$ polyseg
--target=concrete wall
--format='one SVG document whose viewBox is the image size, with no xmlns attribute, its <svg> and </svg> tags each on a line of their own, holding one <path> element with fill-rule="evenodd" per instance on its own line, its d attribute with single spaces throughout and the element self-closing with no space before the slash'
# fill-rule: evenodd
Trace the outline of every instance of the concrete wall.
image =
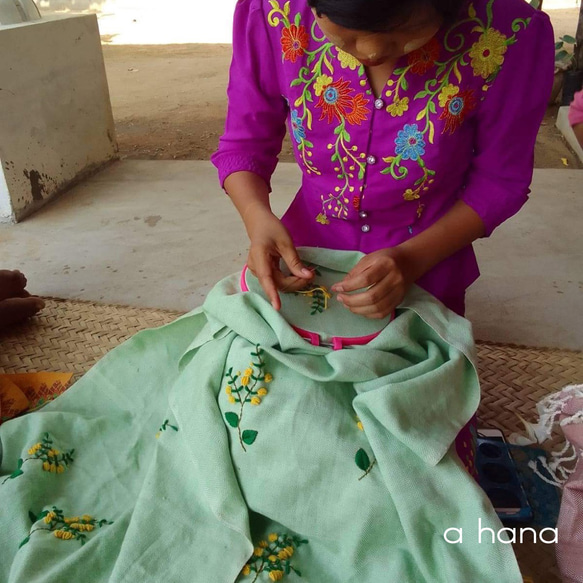
<svg viewBox="0 0 583 583">
<path fill-rule="evenodd" d="M 58 193 L 115 158 L 118 153 L 96 15 L 51 18 L 26 24 L 0 27 L 0 175 L 0 221 L 18 221 L 44 204 Z"/>
<path fill-rule="evenodd" d="M 232 17 L 237 0 L 74 0 L 37 0 L 37 4 L 43 15 L 65 10 L 95 12 L 99 17 L 100 32 L 105 41 L 115 44 L 167 44 L 190 43 L 230 43 L 232 38 Z"/>
</svg>

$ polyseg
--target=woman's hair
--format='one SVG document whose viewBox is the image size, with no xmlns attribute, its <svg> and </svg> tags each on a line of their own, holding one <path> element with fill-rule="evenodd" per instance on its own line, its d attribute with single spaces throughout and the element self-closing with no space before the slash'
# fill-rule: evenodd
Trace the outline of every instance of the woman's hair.
<svg viewBox="0 0 583 583">
<path fill-rule="evenodd" d="M 317 16 L 324 16 L 337 25 L 348 29 L 375 32 L 384 32 L 392 27 L 401 25 L 408 21 L 416 9 L 425 6 L 431 6 L 448 22 L 454 21 L 457 17 L 461 6 L 465 0 L 307 0 L 310 7 L 316 10 Z"/>
</svg>

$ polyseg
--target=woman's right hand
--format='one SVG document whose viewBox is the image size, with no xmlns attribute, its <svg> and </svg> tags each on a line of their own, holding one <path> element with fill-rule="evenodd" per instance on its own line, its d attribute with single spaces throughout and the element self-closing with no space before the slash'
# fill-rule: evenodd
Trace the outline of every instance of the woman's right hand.
<svg viewBox="0 0 583 583">
<path fill-rule="evenodd" d="M 259 204 L 254 206 L 250 213 L 246 213 L 245 224 L 250 240 L 250 249 L 247 262 L 247 266 L 258 279 L 261 285 L 275 309 L 279 310 L 281 306 L 278 290 L 289 292 L 301 290 L 314 278 L 314 272 L 305 267 L 299 257 L 290 234 L 278 218 L 265 206 Z M 280 257 L 285 262 L 292 275 L 285 276 L 280 269 Z"/>
</svg>

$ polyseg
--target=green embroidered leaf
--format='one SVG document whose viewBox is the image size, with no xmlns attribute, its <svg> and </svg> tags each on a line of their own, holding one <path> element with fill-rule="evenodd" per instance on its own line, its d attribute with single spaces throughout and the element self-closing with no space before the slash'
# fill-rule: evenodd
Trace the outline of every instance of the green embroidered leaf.
<svg viewBox="0 0 583 583">
<path fill-rule="evenodd" d="M 21 469 L 24 462 L 22 458 L 19 458 L 17 464 L 17 469 Z"/>
<path fill-rule="evenodd" d="M 235 428 L 238 427 L 239 423 L 239 418 L 236 413 L 229 412 L 225 414 L 225 418 L 229 425 Z"/>
<path fill-rule="evenodd" d="M 289 574 L 291 570 L 289 564 L 289 562 L 287 562 L 285 566 L 285 573 L 288 574 Z"/>
<path fill-rule="evenodd" d="M 430 101 L 429 104 L 429 109 L 434 115 L 436 112 L 436 107 L 434 102 L 432 101 Z"/>
<path fill-rule="evenodd" d="M 339 135 L 343 130 L 343 126 L 341 124 L 334 129 L 334 133 L 335 135 Z"/>
<path fill-rule="evenodd" d="M 408 82 L 404 76 L 402 79 L 402 87 L 404 91 L 407 91 L 408 89 Z"/>
<path fill-rule="evenodd" d="M 258 432 L 254 430 L 244 430 L 242 434 L 242 439 L 245 444 L 249 445 L 253 444 L 256 439 Z"/>
<path fill-rule="evenodd" d="M 305 95 L 308 102 L 313 102 L 313 97 L 311 92 L 310 91 L 306 91 Z"/>
<path fill-rule="evenodd" d="M 37 520 L 36 514 L 35 514 L 31 511 L 29 511 L 29 517 L 32 523 L 34 524 Z"/>
<path fill-rule="evenodd" d="M 297 86 L 302 84 L 302 80 L 298 78 L 299 79 L 295 79 L 291 82 L 290 86 L 293 87 Z"/>
<path fill-rule="evenodd" d="M 30 538 L 30 536 L 28 536 L 20 543 L 18 548 L 20 548 L 25 545 L 25 544 L 29 542 Z"/>
<path fill-rule="evenodd" d="M 302 577 L 301 572 L 297 569 L 294 568 L 295 573 L 300 577 Z"/>
<path fill-rule="evenodd" d="M 45 510 L 38 515 L 37 520 L 39 520 L 43 518 L 48 515 L 49 511 Z"/>
<path fill-rule="evenodd" d="M 295 17 L 294 21 L 296 26 L 298 26 L 299 28 L 301 21 L 301 14 L 298 12 Z"/>
<path fill-rule="evenodd" d="M 23 475 L 24 472 L 21 470 L 15 470 L 9 477 L 10 479 L 15 478 L 21 475 Z"/>
<path fill-rule="evenodd" d="M 305 141 L 305 146 L 309 148 L 313 148 L 314 147 L 312 142 L 308 141 Z"/>
<path fill-rule="evenodd" d="M 362 470 L 365 471 L 370 467 L 370 461 L 369 457 L 365 451 L 362 448 L 357 451 L 355 458 L 356 465 Z"/>
<path fill-rule="evenodd" d="M 429 94 L 429 92 L 427 91 L 420 91 L 415 95 L 414 100 L 416 100 L 422 98 L 423 98 Z"/>
</svg>

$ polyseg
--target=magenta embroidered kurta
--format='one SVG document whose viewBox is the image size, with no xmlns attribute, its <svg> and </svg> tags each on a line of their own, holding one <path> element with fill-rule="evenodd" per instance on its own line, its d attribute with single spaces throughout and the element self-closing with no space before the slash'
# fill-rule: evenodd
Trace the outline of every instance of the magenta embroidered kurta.
<svg viewBox="0 0 583 583">
<path fill-rule="evenodd" d="M 400 244 L 433 224 L 460 199 L 474 209 L 484 222 L 487 235 L 521 208 L 527 199 L 532 176 L 535 140 L 551 89 L 554 63 L 553 32 L 547 14 L 534 10 L 523 0 L 478 0 L 464 5 L 457 23 L 445 25 L 424 47 L 400 59 L 380 96 L 374 96 L 363 66 L 354 58 L 328 42 L 317 25 L 306 0 L 291 0 L 282 5 L 276 0 L 238 0 L 234 21 L 233 57 L 228 91 L 229 103 L 225 132 L 212 159 L 218 169 L 221 185 L 231 172 L 252 171 L 270 183 L 288 122 L 297 162 L 303 171 L 301 187 L 282 220 L 297 245 L 371 252 Z M 416 282 L 453 309 L 462 313 L 465 289 L 480 275 L 471 245 L 437 265 Z"/>
</svg>

